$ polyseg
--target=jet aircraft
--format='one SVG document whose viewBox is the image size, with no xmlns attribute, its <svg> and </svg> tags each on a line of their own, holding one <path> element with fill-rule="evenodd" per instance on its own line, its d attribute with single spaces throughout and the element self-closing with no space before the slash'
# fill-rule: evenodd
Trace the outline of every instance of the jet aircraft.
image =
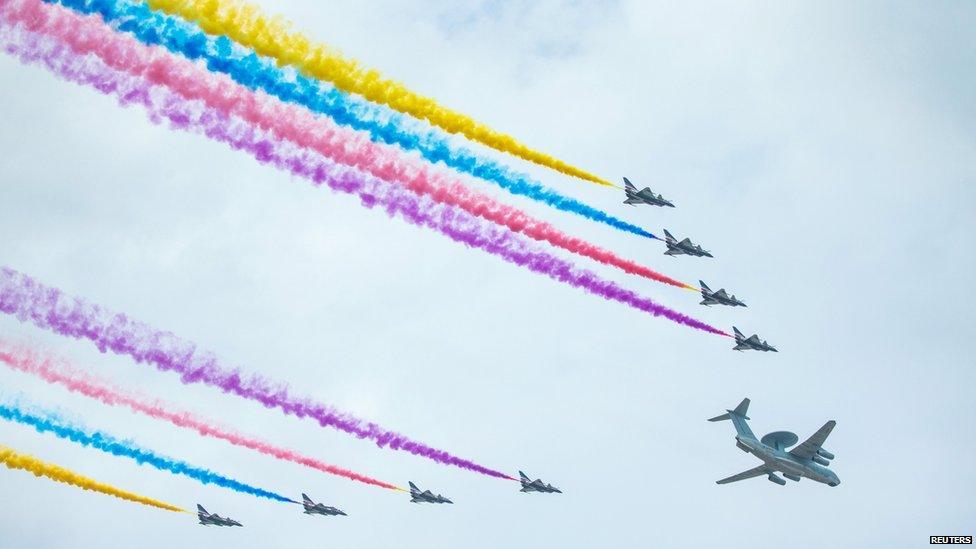
<svg viewBox="0 0 976 549">
<path fill-rule="evenodd" d="M 716 304 L 731 306 L 733 307 L 738 306 L 748 307 L 745 303 L 741 301 L 734 295 L 729 296 L 723 288 L 713 292 L 704 282 L 699 280 L 702 298 L 704 299 L 699 304 L 708 306 Z"/>
<path fill-rule="evenodd" d="M 626 199 L 623 203 L 628 205 L 644 204 L 665 207 L 675 207 L 674 204 L 667 200 L 661 194 L 655 195 L 651 189 L 647 187 L 639 191 L 625 176 L 624 178 Z"/>
<path fill-rule="evenodd" d="M 788 451 L 785 449 L 797 443 L 798 437 L 794 433 L 783 431 L 770 433 L 757 440 L 747 423 L 749 419 L 746 415 L 750 401 L 747 397 L 734 410 L 707 420 L 712 422 L 731 420 L 737 433 L 735 438 L 737 447 L 763 461 L 762 465 L 735 475 L 719 480 L 716 484 L 725 484 L 759 476 L 766 475 L 769 481 L 782 485 L 787 483 L 775 473 L 780 471 L 785 478 L 798 482 L 803 477 L 834 487 L 840 484 L 838 476 L 828 468 L 834 455 L 823 449 L 822 445 L 836 424 L 833 420 L 827 422 L 815 433 L 801 444 Z"/>
<path fill-rule="evenodd" d="M 665 243 L 668 249 L 663 254 L 672 256 L 681 255 L 688 255 L 700 257 L 713 257 L 710 252 L 706 251 L 699 246 L 694 244 L 687 237 L 679 241 L 665 229 L 664 231 L 666 238 Z"/>
<path fill-rule="evenodd" d="M 198 512 L 198 517 L 200 525 L 209 525 L 233 527 L 234 526 L 243 526 L 238 522 L 229 518 L 221 517 L 217 514 L 210 514 L 199 504 L 197 504 Z"/>
<path fill-rule="evenodd" d="M 529 478 L 524 472 L 519 471 L 521 484 L 521 492 L 530 492 L 553 493 L 562 493 L 561 490 L 549 484 L 543 483 L 541 479 L 531 480 Z"/>
<path fill-rule="evenodd" d="M 439 494 L 435 495 L 431 491 L 427 490 L 421 491 L 413 482 L 409 482 L 411 498 L 411 502 L 416 503 L 434 503 L 441 504 L 445 503 L 450 504 L 454 504 L 451 500 Z"/>
<path fill-rule="evenodd" d="M 768 352 L 768 351 L 777 352 L 779 351 L 765 340 L 761 341 L 757 335 L 753 335 L 747 338 L 735 327 L 733 325 L 733 328 L 736 344 L 733 349 L 738 351 L 749 350 L 754 350 Z"/>
<path fill-rule="evenodd" d="M 321 503 L 316 503 L 311 500 L 305 493 L 301 494 L 303 498 L 304 514 L 316 514 L 330 516 L 335 516 L 339 515 L 346 516 L 346 513 L 335 507 L 325 505 Z"/>
</svg>

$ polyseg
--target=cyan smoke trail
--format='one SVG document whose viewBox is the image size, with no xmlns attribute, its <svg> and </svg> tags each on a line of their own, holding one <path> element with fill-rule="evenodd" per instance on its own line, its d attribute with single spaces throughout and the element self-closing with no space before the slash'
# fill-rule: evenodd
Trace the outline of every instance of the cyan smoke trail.
<svg viewBox="0 0 976 549">
<path fill-rule="evenodd" d="M 150 399 L 114 386 L 108 382 L 71 367 L 66 361 L 51 354 L 42 354 L 22 344 L 11 342 L 0 335 L 0 363 L 15 370 L 37 376 L 49 383 L 60 384 L 70 391 L 81 394 L 111 406 L 121 406 L 156 419 L 166 421 L 181 428 L 193 430 L 203 436 L 215 438 L 283 460 L 299 464 L 330 474 L 371 485 L 393 490 L 408 491 L 400 487 L 299 453 L 293 450 L 266 442 L 256 437 L 245 435 L 222 426 L 212 420 L 172 406 L 156 399 Z"/>
<path fill-rule="evenodd" d="M 196 102 L 188 102 L 164 88 L 150 88 L 143 80 L 108 69 L 96 56 L 79 56 L 55 39 L 26 32 L 23 28 L 0 25 L 3 48 L 24 62 L 43 64 L 61 78 L 93 87 L 116 98 L 123 105 L 134 103 L 146 106 L 153 122 L 169 121 L 174 128 L 200 133 L 243 151 L 268 164 L 334 190 L 358 196 L 365 207 L 378 207 L 417 226 L 429 227 L 466 246 L 484 250 L 507 261 L 607 299 L 707 332 L 725 335 L 722 331 L 651 301 L 538 248 L 511 231 L 482 221 L 463 211 L 408 192 L 401 187 L 334 164 L 317 154 L 290 146 L 236 120 L 230 119 Z M 189 342 L 50 287 L 5 267 L 0 270 L 0 311 L 69 337 L 91 340 L 101 350 L 130 356 L 138 363 L 148 363 L 160 370 L 177 372 L 184 383 L 203 383 L 299 417 L 309 417 L 322 424 L 372 441 L 379 446 L 406 451 L 438 462 L 496 477 L 514 480 L 510 476 L 411 439 L 318 402 L 294 396 L 284 384 L 234 370 Z"/>
<path fill-rule="evenodd" d="M 238 492 L 282 502 L 298 503 L 293 500 L 272 492 L 254 487 L 178 460 L 172 459 L 135 445 L 128 441 L 120 440 L 104 432 L 87 430 L 84 426 L 72 424 L 52 411 L 36 409 L 28 410 L 14 402 L 0 402 L 0 418 L 32 427 L 39 433 L 51 433 L 58 437 L 87 447 L 91 447 L 113 455 L 133 459 L 141 465 L 146 464 L 160 470 L 188 477 L 204 484 L 212 484 Z"/>
<path fill-rule="evenodd" d="M 239 118 L 251 126 L 272 132 L 275 138 L 312 150 L 334 161 L 356 168 L 381 179 L 399 184 L 413 192 L 445 204 L 457 206 L 472 214 L 537 240 L 651 280 L 683 288 L 688 285 L 577 237 L 570 235 L 516 207 L 505 204 L 468 186 L 456 176 L 435 171 L 428 162 L 395 146 L 372 142 L 367 133 L 337 125 L 332 119 L 318 115 L 301 106 L 285 103 L 265 93 L 241 85 L 226 75 L 209 71 L 202 63 L 191 61 L 157 46 L 148 46 L 129 34 L 119 33 L 104 23 L 99 16 L 84 15 L 59 5 L 46 4 L 39 0 L 9 0 L 0 10 L 0 16 L 7 22 L 56 39 L 79 55 L 94 54 L 113 70 L 146 80 L 150 84 L 165 87 L 188 101 L 202 101 L 206 107 L 219 111 L 223 116 Z"/>
<path fill-rule="evenodd" d="M 436 130 L 425 130 L 411 119 L 390 109 L 361 100 L 291 69 L 280 69 L 272 60 L 258 55 L 224 36 L 214 37 L 206 34 L 197 26 L 178 17 L 151 10 L 145 3 L 137 3 L 126 0 L 43 0 L 49 3 L 60 4 L 82 13 L 100 15 L 109 24 L 118 30 L 131 33 L 144 43 L 162 46 L 186 58 L 203 60 L 211 71 L 225 73 L 239 83 L 252 89 L 261 90 L 284 101 L 302 105 L 314 112 L 329 116 L 340 124 L 368 132 L 374 141 L 398 146 L 407 150 L 415 150 L 432 163 L 441 162 L 454 169 L 497 184 L 513 194 L 525 196 L 560 210 L 576 214 L 633 234 L 658 239 L 652 233 L 542 185 L 523 174 L 517 173 L 493 160 L 452 144 Z"/>
</svg>

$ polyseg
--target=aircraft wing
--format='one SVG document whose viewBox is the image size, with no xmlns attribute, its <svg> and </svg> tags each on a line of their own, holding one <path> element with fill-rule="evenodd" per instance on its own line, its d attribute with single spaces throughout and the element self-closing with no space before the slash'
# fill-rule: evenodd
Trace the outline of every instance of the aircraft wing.
<svg viewBox="0 0 976 549">
<path fill-rule="evenodd" d="M 717 297 L 726 298 L 727 300 L 728 296 L 728 295 L 724 289 L 721 289 L 713 294 Z"/>
<path fill-rule="evenodd" d="M 799 458 L 806 459 L 810 459 L 815 455 L 831 432 L 836 424 L 835 420 L 831 420 L 826 423 L 815 433 L 801 444 L 792 449 L 789 453 Z"/>
<path fill-rule="evenodd" d="M 693 246 L 693 245 L 689 238 L 686 237 L 681 241 L 677 244 L 680 245 L 684 245 Z"/>
<path fill-rule="evenodd" d="M 747 343 L 757 345 L 757 346 L 762 344 L 761 343 L 757 335 L 754 335 L 749 337 L 749 338 L 744 341 Z"/>
<path fill-rule="evenodd" d="M 717 481 L 717 484 L 726 484 L 768 474 L 768 470 L 765 464 L 732 476 Z"/>
<path fill-rule="evenodd" d="M 637 204 L 641 204 L 645 203 L 645 201 L 639 198 L 627 198 L 624 202 L 624 204 L 631 204 L 629 205 Z"/>
</svg>

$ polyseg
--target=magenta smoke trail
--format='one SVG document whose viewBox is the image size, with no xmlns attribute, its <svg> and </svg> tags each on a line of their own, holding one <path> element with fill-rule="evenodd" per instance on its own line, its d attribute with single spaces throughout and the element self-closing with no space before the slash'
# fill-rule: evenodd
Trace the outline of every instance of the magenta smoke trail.
<svg viewBox="0 0 976 549">
<path fill-rule="evenodd" d="M 336 190 L 358 195 L 366 206 L 381 205 L 392 215 L 398 212 L 414 224 L 431 227 L 468 246 L 482 248 L 507 260 L 608 299 L 621 302 L 643 311 L 707 332 L 726 335 L 723 331 L 647 299 L 541 250 L 512 232 L 498 226 L 485 223 L 459 209 L 440 204 L 373 177 L 365 176 L 353 169 L 336 165 L 320 155 L 279 140 L 262 130 L 256 130 L 236 118 L 230 118 L 197 102 L 189 102 L 162 86 L 153 87 L 141 79 L 109 68 L 96 56 L 79 56 L 53 38 L 45 37 L 14 27 L 29 43 L 19 48 L 13 40 L 8 48 L 10 52 L 23 51 L 24 62 L 39 61 L 66 79 L 93 86 L 104 93 L 116 96 L 122 104 L 137 102 L 147 107 L 154 122 L 167 118 L 175 128 L 200 133 L 249 153 L 261 162 L 268 163 L 318 184 L 324 183 Z"/>
<path fill-rule="evenodd" d="M 301 454 L 295 451 L 277 446 L 253 437 L 239 434 L 212 421 L 178 409 L 158 400 L 150 400 L 122 390 L 99 378 L 82 372 L 70 366 L 64 359 L 48 354 L 42 354 L 23 344 L 9 341 L 0 336 L 0 362 L 15 370 L 36 376 L 51 384 L 60 384 L 72 392 L 79 393 L 111 406 L 123 406 L 147 416 L 165 421 L 182 428 L 193 430 L 203 436 L 224 440 L 237 446 L 245 447 L 263 454 L 302 465 L 330 474 L 367 484 L 392 490 L 407 491 L 403 488 Z"/>
<path fill-rule="evenodd" d="M 162 88 L 153 89 L 141 80 L 114 72 L 93 56 L 80 57 L 58 42 L 7 26 L 2 28 L 6 51 L 19 56 L 26 63 L 40 63 L 67 80 L 89 85 L 117 98 L 123 104 L 136 102 L 147 107 L 154 122 L 167 118 L 174 127 L 201 133 L 251 154 L 265 162 L 343 192 L 356 194 L 368 208 L 380 204 L 391 215 L 399 214 L 413 224 L 430 227 L 468 246 L 481 248 L 514 263 L 604 297 L 714 333 L 721 331 L 665 308 L 534 247 L 510 231 L 484 223 L 462 211 L 417 196 L 398 187 L 332 164 L 310 151 L 297 150 L 267 137 L 263 132 L 178 97 Z M 91 340 L 102 350 L 127 355 L 141 363 L 149 363 L 161 370 L 179 372 L 183 383 L 204 383 L 300 417 L 310 417 L 327 426 L 374 441 L 378 446 L 403 450 L 439 462 L 501 478 L 512 477 L 423 444 L 324 405 L 290 395 L 285 386 L 254 375 L 247 376 L 220 363 L 212 354 L 198 351 L 194 344 L 78 298 L 74 298 L 5 267 L 0 273 L 0 310 L 65 336 Z"/>
<path fill-rule="evenodd" d="M 270 131 L 279 138 L 300 147 L 314 150 L 329 158 L 443 203 L 459 207 L 474 215 L 503 226 L 534 239 L 648 279 L 697 292 L 698 288 L 669 277 L 579 238 L 573 237 L 517 208 L 500 202 L 467 186 L 458 177 L 433 171 L 429 163 L 396 147 L 373 142 L 367 133 L 339 126 L 330 118 L 316 115 L 306 108 L 283 102 L 265 93 L 252 91 L 225 75 L 211 72 L 204 67 L 158 47 L 149 47 L 130 35 L 116 32 L 97 16 L 86 16 L 60 6 L 44 3 L 39 0 L 8 0 L 1 13 L 10 24 L 23 24 L 28 30 L 56 38 L 79 54 L 95 54 L 111 68 L 168 88 L 188 100 L 199 100 L 227 116 L 238 117 L 257 128 Z"/>
</svg>

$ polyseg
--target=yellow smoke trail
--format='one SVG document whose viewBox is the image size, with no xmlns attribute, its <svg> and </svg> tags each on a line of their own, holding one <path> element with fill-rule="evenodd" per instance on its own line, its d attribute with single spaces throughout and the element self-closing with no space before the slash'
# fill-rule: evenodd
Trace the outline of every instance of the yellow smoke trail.
<svg viewBox="0 0 976 549">
<path fill-rule="evenodd" d="M 343 91 L 358 94 L 373 102 L 384 104 L 395 110 L 429 122 L 451 133 L 460 133 L 472 140 L 532 162 L 578 178 L 606 186 L 619 187 L 611 182 L 528 147 L 510 136 L 496 131 L 462 114 L 442 106 L 432 99 L 412 92 L 399 82 L 382 77 L 378 71 L 365 68 L 326 45 L 317 43 L 301 33 L 293 30 L 291 24 L 278 17 L 267 18 L 257 6 L 238 0 L 147 0 L 150 7 L 196 22 L 207 33 L 226 36 L 262 55 L 276 59 L 282 65 L 292 65 L 308 76 L 330 82 Z"/>
<path fill-rule="evenodd" d="M 166 510 L 186 513 L 184 509 L 162 502 L 119 489 L 99 482 L 54 464 L 42 461 L 32 456 L 20 453 L 8 447 L 0 445 L 0 462 L 10 469 L 20 469 L 31 472 L 36 476 L 43 476 L 55 481 L 114 496 L 118 498 Z"/>
</svg>

